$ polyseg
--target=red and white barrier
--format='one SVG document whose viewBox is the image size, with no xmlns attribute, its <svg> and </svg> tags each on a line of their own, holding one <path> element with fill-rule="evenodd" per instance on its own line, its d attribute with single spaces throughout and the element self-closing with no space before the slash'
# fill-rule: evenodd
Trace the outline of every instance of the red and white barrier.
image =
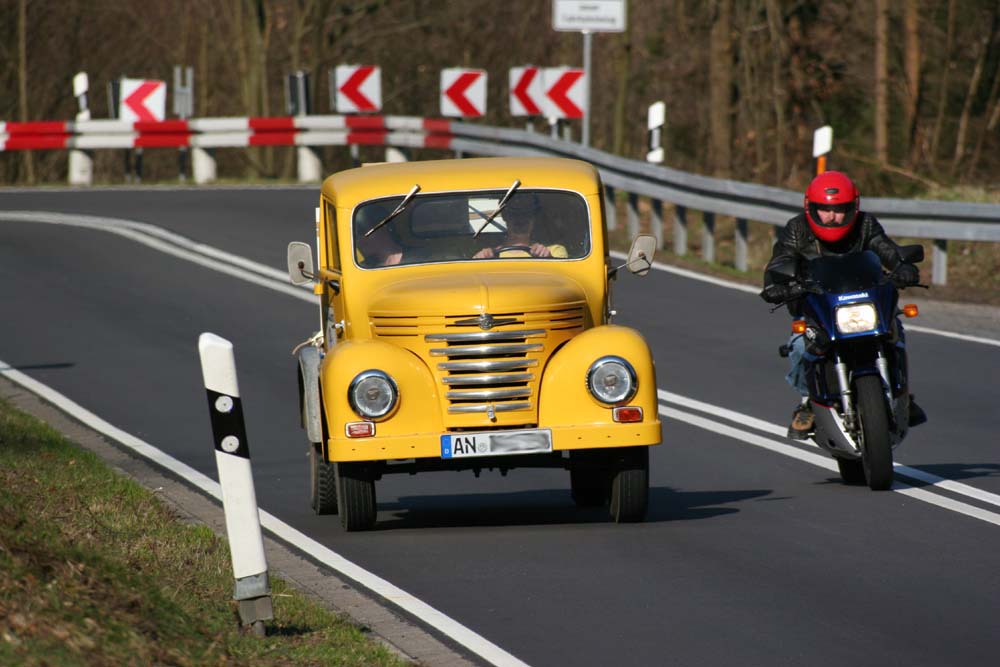
<svg viewBox="0 0 1000 667">
<path fill-rule="evenodd" d="M 0 151 L 27 150 L 83 150 L 153 148 L 192 148 L 195 182 L 207 182 L 215 179 L 214 159 L 205 150 L 225 147 L 272 146 L 340 146 L 361 145 L 443 149 L 450 150 L 452 138 L 450 122 L 446 120 L 399 116 L 316 115 L 287 117 L 229 117 L 139 122 L 112 120 L 0 122 Z"/>
</svg>

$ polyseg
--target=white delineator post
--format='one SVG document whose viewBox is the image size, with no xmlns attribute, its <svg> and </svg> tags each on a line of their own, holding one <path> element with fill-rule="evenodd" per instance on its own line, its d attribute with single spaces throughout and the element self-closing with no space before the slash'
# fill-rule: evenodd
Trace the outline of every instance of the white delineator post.
<svg viewBox="0 0 1000 667">
<path fill-rule="evenodd" d="M 199 338 L 199 351 L 208 401 L 229 542 L 235 580 L 234 599 L 238 601 L 241 621 L 259 636 L 265 635 L 263 621 L 274 619 L 269 582 L 242 407 L 238 385 L 232 343 L 214 334 L 204 332 Z"/>
<path fill-rule="evenodd" d="M 68 178 L 70 185 L 91 185 L 93 180 L 93 158 L 89 152 L 74 148 L 69 151 Z M 79 110 L 76 116 L 76 121 L 89 121 L 91 117 L 87 99 L 87 95 L 89 88 L 89 82 L 87 72 L 79 72 L 74 77 L 73 82 L 74 96 L 78 99 Z"/>
</svg>

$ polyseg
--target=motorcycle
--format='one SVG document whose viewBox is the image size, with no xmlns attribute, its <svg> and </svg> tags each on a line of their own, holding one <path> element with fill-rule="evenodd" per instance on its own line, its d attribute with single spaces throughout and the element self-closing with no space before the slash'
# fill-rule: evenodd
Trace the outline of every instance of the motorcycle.
<svg viewBox="0 0 1000 667">
<path fill-rule="evenodd" d="M 773 281 L 790 285 L 793 296 L 771 310 L 799 301 L 802 316 L 793 322 L 793 332 L 806 337 L 805 365 L 814 417 L 814 442 L 836 459 L 843 482 L 850 484 L 867 484 L 871 490 L 889 490 L 893 479 L 893 451 L 906 437 L 909 428 L 926 419 L 918 408 L 912 415 L 904 334 L 899 316 L 913 317 L 919 313 L 915 304 L 898 308 L 899 292 L 891 273 L 886 274 L 877 255 L 872 250 L 837 256 L 825 256 L 806 261 L 798 272 L 794 261 L 770 269 Z M 915 245 L 900 247 L 903 262 L 914 264 L 923 260 L 923 247 Z M 787 358 L 790 346 L 782 345 L 778 353 Z"/>
</svg>

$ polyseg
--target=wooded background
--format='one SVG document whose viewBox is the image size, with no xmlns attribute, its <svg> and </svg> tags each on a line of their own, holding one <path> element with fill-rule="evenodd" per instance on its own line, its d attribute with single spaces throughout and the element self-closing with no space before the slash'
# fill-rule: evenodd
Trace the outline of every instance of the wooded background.
<svg viewBox="0 0 1000 667">
<path fill-rule="evenodd" d="M 663 99 L 667 107 L 666 165 L 687 171 L 800 189 L 813 173 L 812 133 L 826 123 L 834 127 L 834 148 L 827 167 L 851 172 L 867 195 L 912 196 L 964 184 L 992 188 L 1000 161 L 997 124 L 1000 119 L 1000 2 L 994 0 L 854 0 L 630 0 L 627 32 L 593 36 L 591 145 L 630 158 L 643 158 L 647 147 L 646 112 L 650 103 Z M 172 79 L 174 65 L 194 66 L 195 116 L 285 116 L 284 78 L 299 68 L 310 72 L 314 113 L 330 113 L 327 71 L 339 64 L 376 64 L 382 67 L 383 114 L 437 117 L 440 69 L 459 65 L 488 70 L 488 112 L 481 124 L 524 127 L 526 120 L 509 115 L 508 68 L 521 65 L 582 66 L 582 36 L 552 30 L 550 0 L 0 0 L 0 120 L 71 120 L 78 110 L 70 82 L 77 71 L 89 73 L 92 117 L 108 117 L 106 83 L 120 77 Z M 65 151 L 0 152 L 0 179 L 5 183 L 66 182 Z M 264 179 L 294 177 L 293 148 L 228 149 L 219 170 Z M 176 150 L 147 150 L 146 178 L 176 179 Z M 121 151 L 96 151 L 95 170 L 98 180 L 122 180 Z M 324 150 L 324 169 L 329 171 L 349 165 L 346 147 Z"/>
</svg>

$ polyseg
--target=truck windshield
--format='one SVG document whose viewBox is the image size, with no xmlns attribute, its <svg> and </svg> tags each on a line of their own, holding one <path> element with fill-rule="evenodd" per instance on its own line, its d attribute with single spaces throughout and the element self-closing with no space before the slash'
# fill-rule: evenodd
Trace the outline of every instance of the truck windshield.
<svg viewBox="0 0 1000 667">
<path fill-rule="evenodd" d="M 571 260 L 586 257 L 591 249 L 590 222 L 587 202 L 579 194 L 567 191 L 519 189 L 512 194 L 500 213 L 490 219 L 505 194 L 505 190 L 417 195 L 402 213 L 366 237 L 366 233 L 387 216 L 402 200 L 401 196 L 366 202 L 356 207 L 352 221 L 355 261 L 361 268 L 369 268 L 448 261 L 535 260 Z"/>
</svg>

